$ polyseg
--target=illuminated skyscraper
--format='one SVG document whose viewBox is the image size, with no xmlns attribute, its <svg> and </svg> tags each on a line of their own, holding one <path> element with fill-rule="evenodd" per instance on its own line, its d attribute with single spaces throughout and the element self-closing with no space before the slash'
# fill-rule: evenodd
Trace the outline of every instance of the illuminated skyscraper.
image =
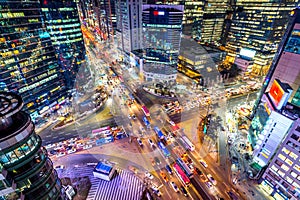
<svg viewBox="0 0 300 200">
<path fill-rule="evenodd" d="M 39 1 L 1 1 L 0 4 L 0 53 L 1 57 L 0 62 L 1 67 L 0 72 L 0 86 L 2 90 L 7 90 L 15 92 L 21 95 L 25 104 L 24 109 L 35 115 L 41 114 L 47 110 L 52 103 L 64 98 L 66 89 L 63 76 L 61 72 L 49 34 L 45 27 L 41 6 Z"/>
<path fill-rule="evenodd" d="M 143 73 L 146 81 L 162 81 L 171 83 L 176 80 L 177 70 L 177 63 L 180 47 L 181 35 L 182 29 L 183 5 L 148 5 L 143 5 L 143 39 L 144 43 L 143 48 L 144 54 L 143 56 L 144 60 Z"/>
<path fill-rule="evenodd" d="M 42 141 L 39 135 L 35 134 L 34 127 L 29 115 L 22 111 L 23 102 L 20 96 L 10 92 L 0 92 L 0 145 L 0 193 L 1 199 L 14 199 L 31 200 L 35 199 L 42 200 L 63 200 L 61 193 L 62 186 L 60 181 L 51 161 L 47 155 L 47 151 L 42 145 Z"/>
<path fill-rule="evenodd" d="M 300 159 L 299 161 L 300 149 L 299 129 L 300 123 L 299 118 L 300 114 L 299 99 L 299 91 L 300 83 L 299 79 L 300 67 L 296 64 L 300 62 L 300 51 L 298 51 L 300 38 L 299 36 L 300 30 L 300 10 L 296 9 L 291 14 L 290 22 L 286 32 L 280 44 L 269 71 L 265 79 L 261 92 L 253 110 L 254 115 L 251 124 L 248 137 L 254 149 L 252 169 L 256 172 L 253 178 L 258 178 L 262 177 L 262 188 L 270 195 L 277 199 L 299 199 L 300 195 Z"/>
<path fill-rule="evenodd" d="M 288 20 L 289 12 L 297 5 L 297 1 L 294 0 L 290 1 L 285 1 L 281 0 L 275 1 L 271 0 L 265 1 L 251 1 L 237 0 L 234 6 L 235 10 L 232 21 L 230 30 L 228 36 L 228 40 L 226 48 L 228 55 L 228 61 L 233 63 L 236 56 L 242 48 L 248 48 L 256 51 L 255 57 L 253 58 L 254 62 L 253 66 L 252 73 L 256 74 L 265 75 L 269 68 L 270 63 L 273 58 L 279 43 L 285 31 Z"/>
<path fill-rule="evenodd" d="M 80 25 L 76 2 L 72 0 L 67 0 L 63 1 L 57 0 L 48 0 L 46 1 L 41 1 L 43 14 L 44 14 L 46 26 L 56 52 L 57 57 L 63 73 L 65 77 L 66 85 L 68 89 L 73 89 L 75 80 L 80 67 L 86 68 L 86 64 L 85 55 L 86 55 L 84 43 Z"/>
<path fill-rule="evenodd" d="M 206 0 L 205 3 L 204 7 L 203 18 L 201 26 L 201 32 L 200 40 L 202 43 L 206 42 L 211 43 L 218 42 L 220 41 L 224 26 L 224 22 L 226 14 L 226 12 L 228 8 L 228 0 Z"/>
</svg>

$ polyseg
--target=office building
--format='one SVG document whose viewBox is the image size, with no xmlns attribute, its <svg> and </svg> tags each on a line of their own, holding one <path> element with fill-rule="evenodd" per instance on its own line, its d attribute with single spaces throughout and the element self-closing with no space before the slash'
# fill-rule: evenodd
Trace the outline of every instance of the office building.
<svg viewBox="0 0 300 200">
<path fill-rule="evenodd" d="M 131 51 L 139 49 L 142 49 L 142 43 L 143 45 L 142 38 L 142 8 L 143 0 L 118 0 L 115 2 L 116 16 L 117 20 L 116 21 L 116 30 L 117 44 L 119 48 L 129 55 Z"/>
<path fill-rule="evenodd" d="M 300 68 L 294 65 L 300 61 L 300 56 L 297 49 L 298 33 L 300 30 L 300 13 L 298 8 L 291 12 L 291 17 L 289 25 L 276 54 L 269 71 L 265 79 L 260 95 L 254 107 L 253 117 L 249 131 L 248 139 L 254 147 L 253 158 L 253 162 L 251 165 L 252 170 L 255 172 L 252 178 L 260 178 L 262 187 L 267 193 L 277 199 L 299 199 L 299 183 L 300 177 L 298 176 L 300 171 L 299 165 L 299 124 L 300 108 L 298 102 L 299 78 L 297 78 Z"/>
<path fill-rule="evenodd" d="M 225 52 L 221 51 L 218 49 L 203 45 L 203 46 L 199 44 L 192 39 L 182 38 L 181 40 L 180 53 L 178 59 L 178 71 L 183 73 L 197 82 L 199 82 L 201 77 L 210 78 L 211 81 L 215 79 L 219 76 L 219 72 L 216 69 L 216 65 L 222 62 L 225 57 Z"/>
<path fill-rule="evenodd" d="M 10 92 L 0 92 L 0 130 L 1 134 L 0 139 L 0 185 L 1 183 L 0 194 L 2 199 L 17 199 L 30 200 L 34 199 L 45 200 L 63 200 L 61 190 L 62 186 L 56 172 L 50 159 L 48 158 L 46 149 L 42 145 L 42 141 L 39 135 L 35 134 L 34 127 L 29 115 L 21 110 L 23 106 L 23 102 L 20 96 Z"/>
<path fill-rule="evenodd" d="M 293 200 L 300 199 L 300 161 L 299 157 L 300 153 L 300 119 L 298 118 L 290 129 L 286 137 L 283 141 L 276 154 L 272 160 L 268 167 L 262 176 L 263 180 L 261 184 L 263 190 L 273 197 L 278 200 L 282 200 L 293 199 Z"/>
<path fill-rule="evenodd" d="M 51 106 L 64 100 L 66 88 L 63 75 L 60 70 L 50 36 L 45 27 L 41 6 L 39 1 L 17 1 L 13 3 L 6 1 L 1 1 L 0 4 L 0 42 L 0 52 L 1 56 L 0 61 L 1 68 L 0 73 L 0 86 L 2 90 L 12 91 L 21 95 L 24 101 L 25 105 L 23 109 L 33 114 L 31 116 L 41 115 Z"/>
<path fill-rule="evenodd" d="M 177 63 L 180 47 L 181 35 L 182 29 L 183 5 L 150 5 L 148 4 L 143 6 L 142 20 L 143 24 L 143 56 L 144 62 L 142 72 L 146 81 L 159 81 L 169 83 L 173 83 L 176 81 L 177 71 Z"/>
<path fill-rule="evenodd" d="M 224 23 L 228 6 L 228 1 L 224 0 L 206 0 L 205 3 L 204 7 L 203 18 L 201 26 L 201 31 L 200 42 L 203 43 L 208 43 L 219 44 L 222 34 L 224 26 Z"/>
<path fill-rule="evenodd" d="M 226 47 L 228 54 L 227 61 L 233 63 L 235 58 L 243 48 L 248 48 L 255 52 L 253 59 L 253 65 L 251 73 L 255 75 L 266 75 L 269 69 L 271 62 L 286 29 L 290 11 L 297 5 L 297 1 L 249 1 L 237 0 L 235 4 L 233 5 L 235 10 L 228 35 L 228 39 Z"/>
<path fill-rule="evenodd" d="M 72 0 L 58 1 L 60 0 L 49 0 L 47 1 L 41 1 L 42 9 L 45 19 L 47 30 L 50 35 L 51 40 L 53 45 L 62 71 L 64 75 L 67 89 L 73 89 L 76 78 L 78 76 L 79 68 L 86 68 L 86 63 L 85 56 L 86 56 L 84 43 L 77 8 L 76 2 Z M 85 71 L 81 69 L 80 71 Z"/>
</svg>

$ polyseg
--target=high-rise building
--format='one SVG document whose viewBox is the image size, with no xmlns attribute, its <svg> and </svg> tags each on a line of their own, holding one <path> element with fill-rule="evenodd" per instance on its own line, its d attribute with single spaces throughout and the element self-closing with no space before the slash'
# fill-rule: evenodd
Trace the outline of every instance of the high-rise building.
<svg viewBox="0 0 300 200">
<path fill-rule="evenodd" d="M 207 0 L 205 2 L 203 16 L 202 25 L 201 23 L 200 39 L 201 43 L 206 43 L 204 42 L 211 43 L 220 42 L 224 26 L 224 22 L 226 15 L 226 14 L 228 7 L 228 0 Z"/>
<path fill-rule="evenodd" d="M 177 62 L 180 49 L 180 45 L 182 29 L 183 5 L 152 5 L 148 4 L 143 6 L 143 15 L 142 19 L 143 25 L 143 55 L 144 63 L 143 67 L 142 72 L 146 81 L 159 81 L 166 82 L 170 83 L 175 82 L 177 74 Z"/>
<path fill-rule="evenodd" d="M 1 53 L 0 63 L 1 67 L 0 72 L 0 84 L 1 90 L 7 90 L 15 92 L 21 95 L 24 101 L 25 105 L 23 109 L 31 113 L 41 114 L 47 110 L 52 103 L 62 101 L 65 97 L 65 93 L 66 89 L 63 75 L 60 70 L 50 36 L 45 27 L 41 6 L 39 1 L 17 1 L 13 2 L 5 1 L 1 1 L 0 4 L 0 55 Z"/>
<path fill-rule="evenodd" d="M 129 55 L 130 52 L 134 50 L 142 49 L 142 43 L 143 45 L 142 38 L 142 5 L 144 1 L 142 0 L 118 0 L 115 4 L 117 23 L 116 28 L 116 32 L 118 47 L 122 50 Z"/>
<path fill-rule="evenodd" d="M 289 199 L 292 200 L 300 199 L 300 161 L 299 157 L 300 153 L 300 119 L 298 118 L 290 129 L 288 133 L 282 143 L 262 177 L 263 180 L 261 184 L 263 190 L 265 190 L 268 194 L 272 196 L 276 199 L 285 200 Z"/>
<path fill-rule="evenodd" d="M 233 64 L 235 58 L 244 47 L 254 51 L 253 59 L 254 63 L 252 69 L 252 73 L 261 75 L 265 75 L 268 71 L 271 62 L 278 47 L 278 45 L 286 29 L 287 24 L 290 11 L 296 6 L 298 1 L 281 1 L 283 0 L 275 1 L 271 0 L 263 1 L 251 1 L 237 0 L 233 6 L 235 12 L 234 12 L 228 37 L 226 48 L 228 55 L 227 60 Z"/>
<path fill-rule="evenodd" d="M 0 191 L 1 199 L 17 199 L 30 200 L 34 199 L 45 200 L 58 200 L 63 199 L 61 191 L 62 187 L 61 183 L 50 159 L 48 158 L 46 149 L 42 145 L 42 139 L 34 132 L 34 125 L 31 120 L 29 115 L 21 110 L 23 106 L 23 102 L 20 96 L 10 92 L 0 92 L 0 133 L 1 131 L 0 142 Z"/>
<path fill-rule="evenodd" d="M 42 9 L 45 19 L 46 26 L 56 52 L 57 57 L 63 73 L 65 77 L 66 85 L 67 89 L 73 89 L 75 80 L 80 67 L 85 68 L 86 66 L 86 55 L 84 43 L 77 8 L 76 2 L 73 0 L 67 0 L 63 1 L 55 0 L 50 0 L 46 1 L 41 1 Z"/>
<path fill-rule="evenodd" d="M 252 168 L 254 172 L 254 178 L 260 178 L 262 174 L 262 186 L 265 191 L 277 199 L 299 199 L 300 189 L 299 190 L 300 171 L 299 150 L 300 146 L 299 139 L 299 124 L 300 108 L 298 103 L 299 89 L 300 84 L 298 76 L 300 70 L 296 63 L 300 63 L 300 53 L 298 52 L 299 42 L 298 43 L 300 28 L 300 13 L 298 8 L 291 12 L 291 17 L 289 25 L 276 53 L 269 71 L 265 79 L 261 92 L 253 110 L 253 117 L 249 131 L 248 137 L 254 149 Z"/>
</svg>

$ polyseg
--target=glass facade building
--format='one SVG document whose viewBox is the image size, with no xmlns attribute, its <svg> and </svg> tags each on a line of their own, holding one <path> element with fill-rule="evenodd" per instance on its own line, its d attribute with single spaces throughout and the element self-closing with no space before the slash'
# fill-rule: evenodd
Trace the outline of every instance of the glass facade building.
<svg viewBox="0 0 300 200">
<path fill-rule="evenodd" d="M 42 141 L 39 135 L 35 135 L 34 126 L 28 114 L 20 110 L 22 109 L 23 103 L 21 97 L 11 92 L 0 92 L 0 99 L 1 103 L 0 108 L 0 130 L 1 134 L 0 139 L 0 192 L 3 199 L 19 199 L 30 200 L 34 199 L 45 200 L 58 200 L 63 199 L 61 191 L 62 187 L 61 183 L 50 159 L 48 158 L 46 149 L 42 145 Z"/>
<path fill-rule="evenodd" d="M 64 97 L 66 88 L 63 76 L 60 69 L 50 37 L 44 25 L 42 10 L 39 1 L 16 1 L 12 2 L 8 1 L 1 1 L 0 4 L 0 56 L 0 63 L 1 67 L 0 72 L 0 84 L 1 90 L 5 90 L 12 91 L 21 95 L 25 104 L 24 109 L 31 113 L 36 112 L 41 115 L 43 108 Z"/>
<path fill-rule="evenodd" d="M 290 11 L 296 6 L 298 1 L 294 0 L 288 1 L 277 0 L 275 1 L 271 0 L 263 1 L 251 1 L 237 0 L 233 6 L 235 9 L 229 33 L 228 34 L 228 39 L 226 47 L 226 51 L 228 52 L 228 61 L 233 63 L 236 55 L 239 54 L 240 50 L 245 47 L 256 51 L 252 73 L 257 74 L 264 75 L 268 72 L 270 64 L 278 47 L 278 45 L 282 38 L 287 26 Z"/>
<path fill-rule="evenodd" d="M 142 21 L 143 31 L 143 42 L 144 40 L 143 49 L 143 56 L 144 60 L 143 72 L 147 81 L 160 81 L 171 82 L 175 81 L 177 72 L 177 62 L 179 54 L 182 29 L 183 5 L 143 5 Z"/>
<path fill-rule="evenodd" d="M 50 35 L 61 69 L 65 77 L 66 85 L 67 89 L 73 89 L 75 80 L 80 67 L 85 68 L 86 64 L 85 55 L 86 55 L 79 17 L 78 14 L 76 2 L 72 0 L 61 1 L 55 0 L 49 0 L 47 1 L 41 1 L 43 14 L 44 13 L 47 30 Z"/>
</svg>

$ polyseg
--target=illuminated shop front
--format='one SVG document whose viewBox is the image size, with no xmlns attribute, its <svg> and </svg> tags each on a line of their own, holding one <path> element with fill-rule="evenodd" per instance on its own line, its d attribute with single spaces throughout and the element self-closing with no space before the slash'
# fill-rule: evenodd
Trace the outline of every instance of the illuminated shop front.
<svg viewBox="0 0 300 200">
<path fill-rule="evenodd" d="M 1 20 L 0 33 L 0 54 L 2 58 L 0 62 L 1 69 L 0 82 L 4 84 L 6 90 L 12 91 L 20 94 L 24 101 L 25 105 L 23 109 L 31 113 L 41 110 L 45 106 L 52 103 L 65 94 L 65 85 L 63 77 L 60 71 L 60 67 L 55 56 L 54 50 L 49 35 L 44 27 L 44 22 L 39 1 L 15 2 L 12 4 L 7 1 L 0 1 L 0 16 Z M 54 88 L 59 88 L 55 91 L 51 92 Z"/>
<path fill-rule="evenodd" d="M 0 129 L 1 133 L 0 144 L 0 168 L 1 174 L 0 181 L 4 183 L 0 189 L 1 195 L 4 198 L 10 199 L 9 197 L 13 195 L 25 200 L 37 199 L 44 200 L 62 200 L 61 190 L 62 186 L 56 172 L 50 159 L 48 158 L 46 149 L 42 147 L 42 141 L 39 135 L 35 135 L 34 126 L 28 114 L 24 112 L 20 111 L 23 105 L 22 99 L 18 96 L 12 93 L 0 92 L 0 97 L 1 101 L 6 103 L 0 105 L 1 115 L 1 120 Z M 13 102 L 11 107 L 6 106 Z"/>
</svg>

